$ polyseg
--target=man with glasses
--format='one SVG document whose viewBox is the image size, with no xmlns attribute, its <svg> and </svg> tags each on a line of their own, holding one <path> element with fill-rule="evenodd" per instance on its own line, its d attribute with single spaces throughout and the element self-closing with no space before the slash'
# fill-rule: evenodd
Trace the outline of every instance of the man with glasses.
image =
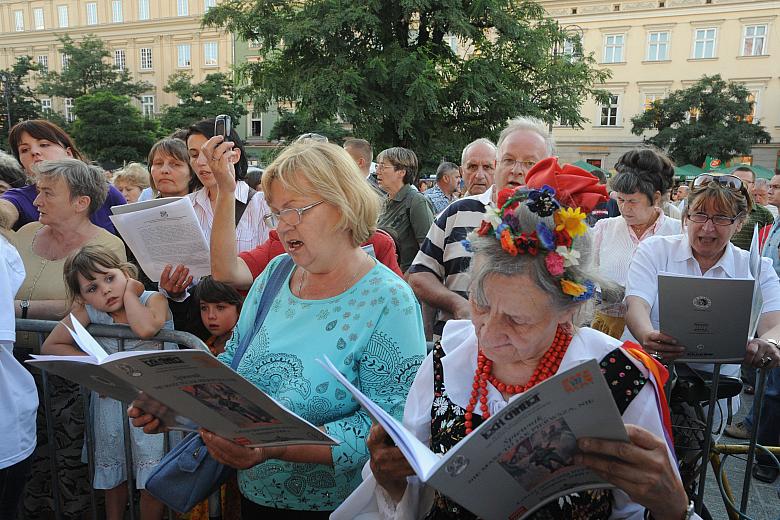
<svg viewBox="0 0 780 520">
<path fill-rule="evenodd" d="M 754 200 L 748 217 L 741 229 L 733 236 L 731 242 L 738 247 L 748 250 L 752 241 L 754 228 L 757 223 L 760 230 L 767 225 L 771 225 L 775 222 L 772 215 L 769 211 Z M 730 174 L 740 179 L 746 186 L 752 197 L 755 180 L 755 174 L 749 166 L 738 166 L 731 170 Z"/>
<path fill-rule="evenodd" d="M 468 288 L 470 281 L 468 270 L 472 254 L 464 249 L 461 242 L 471 230 L 480 225 L 485 211 L 485 205 L 495 200 L 497 192 L 505 188 L 524 185 L 524 175 L 536 162 L 553 155 L 554 144 L 545 123 L 538 119 L 530 117 L 519 117 L 512 120 L 500 134 L 497 149 L 486 139 L 480 139 L 466 146 L 463 153 L 461 166 L 470 195 L 449 205 L 436 219 L 409 270 L 409 282 L 418 298 L 437 310 L 437 321 L 433 328 L 433 338 L 438 339 L 448 319 L 470 319 L 470 306 L 468 302 Z M 493 162 L 495 173 L 485 164 L 487 151 L 492 147 L 494 151 Z"/>
<path fill-rule="evenodd" d="M 770 371 L 767 377 L 764 398 L 762 404 L 760 420 L 758 427 L 758 443 L 763 445 L 774 446 L 780 445 L 780 368 L 775 368 Z M 780 219 L 772 226 L 763 249 L 763 256 L 771 258 L 775 271 L 780 275 Z M 749 439 L 755 422 L 755 409 L 754 406 L 742 421 L 728 426 L 725 431 L 727 435 L 740 439 Z M 778 470 L 772 465 L 755 465 L 753 471 L 753 475 L 756 479 L 766 482 L 774 482 L 778 476 Z M 780 175 L 775 174 L 769 182 L 768 203 L 780 208 Z"/>
</svg>

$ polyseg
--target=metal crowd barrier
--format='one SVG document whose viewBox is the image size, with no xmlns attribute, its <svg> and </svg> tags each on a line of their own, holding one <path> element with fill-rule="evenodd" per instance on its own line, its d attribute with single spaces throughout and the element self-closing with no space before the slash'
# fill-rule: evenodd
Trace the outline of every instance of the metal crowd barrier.
<svg viewBox="0 0 780 520">
<path fill-rule="evenodd" d="M 41 370 L 41 374 L 44 412 L 48 442 L 48 456 L 50 463 L 51 487 L 55 518 L 59 520 L 63 519 L 62 503 L 58 483 L 58 470 L 48 376 L 45 370 Z M 94 475 L 94 432 L 91 422 L 91 415 L 89 411 L 90 391 L 84 387 L 80 388 L 84 399 L 85 413 L 85 439 L 88 457 L 88 467 L 90 486 L 91 519 L 98 520 L 97 502 L 95 490 L 92 486 Z M 123 421 L 126 482 L 128 490 L 130 520 L 135 520 L 140 517 L 135 506 L 135 489 L 130 428 L 128 421 Z M 141 340 L 127 325 L 113 325 L 91 324 L 86 328 L 95 338 L 118 339 L 120 352 L 124 350 L 126 340 Z M 198 337 L 186 332 L 171 330 L 162 330 L 154 336 L 143 341 L 159 341 L 161 349 L 164 342 L 174 343 L 182 347 L 210 352 L 208 348 Z M 30 332 L 37 333 L 40 347 L 48 334 L 54 329 L 59 322 L 42 320 L 16 319 L 16 331 L 21 332 Z M 166 434 L 164 449 L 166 453 L 170 448 Z M 172 519 L 172 513 L 168 510 L 168 516 Z"/>
</svg>

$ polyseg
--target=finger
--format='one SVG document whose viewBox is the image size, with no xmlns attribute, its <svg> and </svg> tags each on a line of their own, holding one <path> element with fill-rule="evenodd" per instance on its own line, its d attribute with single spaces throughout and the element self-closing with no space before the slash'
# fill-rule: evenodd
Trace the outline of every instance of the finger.
<svg viewBox="0 0 780 520">
<path fill-rule="evenodd" d="M 160 279 L 160 283 L 166 283 L 170 278 L 172 267 L 171 265 L 166 265 L 161 274 Z"/>
<path fill-rule="evenodd" d="M 625 463 L 617 459 L 611 457 L 592 454 L 577 454 L 574 459 L 575 464 L 579 464 L 587 467 L 609 482 L 615 484 L 617 480 L 634 485 L 642 483 L 645 479 L 644 472 L 634 465 Z M 617 486 L 622 488 L 624 486 Z"/>
<path fill-rule="evenodd" d="M 654 435 L 647 430 L 639 426 L 630 424 L 626 424 L 625 427 L 631 442 L 637 447 L 649 450 L 660 449 L 666 449 L 666 443 L 660 438 Z"/>
<path fill-rule="evenodd" d="M 678 342 L 676 338 L 662 332 L 658 331 L 655 338 L 659 342 L 668 344 L 671 346 L 677 345 Z"/>
</svg>

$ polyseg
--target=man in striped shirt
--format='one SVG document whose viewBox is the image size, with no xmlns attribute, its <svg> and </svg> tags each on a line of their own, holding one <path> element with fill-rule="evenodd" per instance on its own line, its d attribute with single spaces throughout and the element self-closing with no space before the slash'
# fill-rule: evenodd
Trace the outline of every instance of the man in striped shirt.
<svg viewBox="0 0 780 520">
<path fill-rule="evenodd" d="M 435 220 L 409 270 L 409 282 L 418 298 L 437 310 L 437 321 L 433 329 L 434 341 L 440 337 L 445 323 L 450 319 L 470 319 L 470 306 L 468 300 L 468 289 L 470 281 L 469 266 L 472 255 L 463 248 L 461 242 L 471 230 L 480 225 L 485 211 L 485 205 L 495 200 L 495 194 L 503 188 L 524 185 L 524 174 L 537 162 L 552 155 L 554 145 L 545 123 L 535 118 L 520 117 L 512 120 L 499 136 L 498 148 L 486 139 L 478 139 L 465 147 L 462 154 L 461 168 L 466 184 L 468 196 L 452 203 Z"/>
</svg>

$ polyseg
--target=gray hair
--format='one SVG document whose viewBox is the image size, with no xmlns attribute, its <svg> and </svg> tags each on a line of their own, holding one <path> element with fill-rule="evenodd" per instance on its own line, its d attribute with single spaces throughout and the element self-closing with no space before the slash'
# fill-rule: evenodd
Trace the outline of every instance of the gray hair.
<svg viewBox="0 0 780 520">
<path fill-rule="evenodd" d="M 488 139 L 484 138 L 479 138 L 464 147 L 461 158 L 461 166 L 464 166 L 466 161 L 466 157 L 468 153 L 474 146 L 479 145 L 485 145 L 489 147 L 497 154 L 497 146 L 493 142 Z"/>
<path fill-rule="evenodd" d="M 475 230 L 468 237 L 474 256 L 470 270 L 471 277 L 470 294 L 479 306 L 489 306 L 484 290 L 484 285 L 487 278 L 493 275 L 506 276 L 527 275 L 539 289 L 549 295 L 552 306 L 559 312 L 574 310 L 574 326 L 586 323 L 593 307 L 592 300 L 582 301 L 573 301 L 572 297 L 563 293 L 560 283 L 560 278 L 550 275 L 545 263 L 545 258 L 548 252 L 541 248 L 537 255 L 525 254 L 511 255 L 502 248 L 501 243 L 494 235 L 479 236 Z M 572 239 L 574 249 L 580 253 L 579 264 L 566 268 L 566 278 L 572 280 L 589 280 L 603 289 L 614 290 L 615 286 L 598 275 L 598 268 L 594 265 L 595 251 L 589 232 Z M 555 229 L 555 223 L 552 216 L 543 218 L 530 211 L 524 201 L 515 212 L 521 231 L 529 234 L 535 230 L 541 221 L 550 229 Z M 485 261 L 476 262 L 479 256 Z"/>
<path fill-rule="evenodd" d="M 500 149 L 504 141 L 512 134 L 518 131 L 527 131 L 536 133 L 544 139 L 547 151 L 547 157 L 553 156 L 555 152 L 555 143 L 553 138 L 550 134 L 547 126 L 545 122 L 538 118 L 529 116 L 519 116 L 509 121 L 508 125 L 501 131 L 496 148 Z"/>
<path fill-rule="evenodd" d="M 757 189 L 767 189 L 767 191 L 770 187 L 769 184 L 769 180 L 768 180 L 764 178 L 756 178 L 754 184 L 754 190 Z"/>
<path fill-rule="evenodd" d="M 108 192 L 108 183 L 101 168 L 89 165 L 77 159 L 67 158 L 56 160 L 49 160 L 34 164 L 31 168 L 38 179 L 42 178 L 61 179 L 69 186 L 71 198 L 86 196 L 90 198 L 88 213 L 91 217 L 105 202 Z"/>
</svg>

